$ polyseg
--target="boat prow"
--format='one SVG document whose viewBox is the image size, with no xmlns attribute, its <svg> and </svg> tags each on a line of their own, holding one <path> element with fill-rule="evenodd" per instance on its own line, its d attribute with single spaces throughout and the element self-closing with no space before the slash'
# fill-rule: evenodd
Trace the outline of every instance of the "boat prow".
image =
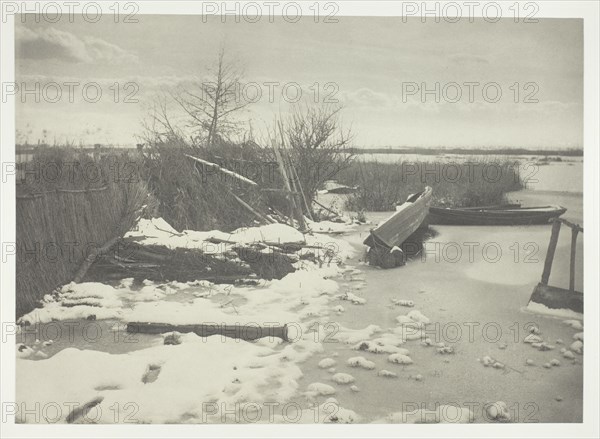
<svg viewBox="0 0 600 439">
<path fill-rule="evenodd" d="M 412 235 L 424 222 L 428 214 L 432 196 L 432 191 L 431 187 L 426 187 L 423 191 L 415 194 L 411 194 L 404 203 L 396 208 L 396 212 L 385 221 L 372 230 L 369 236 L 365 239 L 364 243 L 370 247 L 370 254 L 377 256 L 373 258 L 369 258 L 373 265 L 388 266 L 397 266 L 403 264 L 403 255 L 400 247 L 404 241 Z M 387 263 L 381 263 L 382 257 L 387 257 L 391 254 L 390 258 L 395 260 Z M 374 263 L 374 258 L 378 261 Z"/>
</svg>

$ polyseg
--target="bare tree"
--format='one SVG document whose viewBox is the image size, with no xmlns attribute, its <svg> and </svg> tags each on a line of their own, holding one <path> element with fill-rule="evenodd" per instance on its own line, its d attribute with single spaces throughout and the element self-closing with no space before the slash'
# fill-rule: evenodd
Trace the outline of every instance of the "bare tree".
<svg viewBox="0 0 600 439">
<path fill-rule="evenodd" d="M 169 116 L 167 108 L 168 97 L 163 94 L 154 98 L 148 112 L 148 116 L 142 121 L 143 133 L 138 137 L 147 145 L 151 145 L 165 143 L 171 143 L 179 140 L 183 140 L 183 134 Z"/>
<path fill-rule="evenodd" d="M 291 114 L 284 123 L 282 129 L 284 140 L 288 145 L 291 164 L 307 200 L 308 207 L 310 206 L 318 191 L 326 181 L 334 178 L 337 173 L 349 166 L 352 159 L 349 147 L 353 137 L 351 129 L 344 130 L 341 125 L 340 113 L 342 108 L 338 106 L 334 107 L 329 105 L 317 106 L 294 106 Z"/>
<path fill-rule="evenodd" d="M 250 103 L 243 99 L 240 92 L 242 85 L 242 72 L 236 68 L 234 64 L 227 61 L 225 57 L 225 52 L 223 48 L 219 52 L 216 65 L 212 70 L 210 80 L 199 83 L 192 89 L 184 89 L 172 96 L 189 118 L 188 128 L 192 129 L 196 137 L 204 138 L 208 147 L 212 147 L 219 138 L 225 138 L 238 128 L 237 124 L 232 119 L 234 113 L 240 111 Z"/>
</svg>

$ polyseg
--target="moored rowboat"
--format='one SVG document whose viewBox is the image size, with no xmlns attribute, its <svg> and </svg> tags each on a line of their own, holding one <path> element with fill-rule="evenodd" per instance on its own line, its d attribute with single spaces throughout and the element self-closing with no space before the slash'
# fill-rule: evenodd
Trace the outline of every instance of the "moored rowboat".
<svg viewBox="0 0 600 439">
<path fill-rule="evenodd" d="M 429 207 L 428 223 L 435 225 L 522 225 L 545 224 L 565 213 L 567 209 L 561 206 L 556 205 L 536 207 L 521 207 L 513 205 L 506 206 L 495 206 L 476 208 L 449 208 Z"/>
</svg>

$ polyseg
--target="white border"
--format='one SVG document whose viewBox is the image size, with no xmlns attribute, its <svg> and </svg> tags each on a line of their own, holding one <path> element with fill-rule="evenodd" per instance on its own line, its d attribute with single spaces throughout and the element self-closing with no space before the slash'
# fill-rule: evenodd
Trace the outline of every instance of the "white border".
<svg viewBox="0 0 600 439">
<path fill-rule="evenodd" d="M 222 437 L 258 437 L 305 436 L 358 437 L 372 436 L 387 437 L 403 436 L 426 437 L 488 437 L 599 437 L 598 329 L 599 289 L 598 273 L 599 249 L 599 180 L 598 176 L 599 152 L 599 61 L 599 4 L 595 1 L 542 1 L 537 3 L 540 8 L 537 17 L 584 18 L 585 77 L 584 82 L 584 221 L 585 225 L 584 270 L 585 309 L 589 318 L 585 319 L 586 339 L 595 341 L 587 343 L 584 359 L 584 424 L 553 424 L 381 425 L 233 425 L 101 425 L 92 426 L 72 425 L 18 425 L 0 422 L 0 437 L 136 437 L 194 437 L 199 435 Z M 348 2 L 336 2 L 339 6 L 338 16 L 348 15 L 377 16 L 402 15 L 402 3 L 423 3 L 419 2 L 352 1 Z M 15 401 L 15 345 L 13 336 L 1 344 L 0 401 Z M 14 179 L 2 184 L 1 242 L 15 242 L 15 192 Z M 0 24 L 1 63 L 0 78 L 2 83 L 14 81 L 14 21 Z M 13 101 L 1 105 L 1 142 L 0 155 L 2 163 L 14 162 L 15 122 Z M 198 14 L 202 12 L 202 3 L 185 1 L 143 1 L 134 3 L 139 4 L 139 14 Z M 15 261 L 12 257 L 8 263 L 1 263 L 2 287 L 0 297 L 2 322 L 13 322 L 15 309 L 14 286 Z M 499 2 L 506 14 L 513 1 Z M 301 3 L 306 13 L 312 14 L 310 7 L 314 2 Z M 100 3 L 106 12 L 115 1 Z M 21 4 L 21 1 L 10 2 L 0 1 L 4 3 Z M 479 7 L 475 15 L 482 16 Z M 42 1 L 41 5 L 54 2 Z"/>
</svg>

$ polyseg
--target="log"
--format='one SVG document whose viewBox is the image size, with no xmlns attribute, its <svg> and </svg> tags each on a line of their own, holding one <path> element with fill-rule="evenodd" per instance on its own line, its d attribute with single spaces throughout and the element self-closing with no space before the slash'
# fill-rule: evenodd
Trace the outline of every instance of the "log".
<svg viewBox="0 0 600 439">
<path fill-rule="evenodd" d="M 229 325 L 212 323 L 204 324 L 196 324 L 178 325 L 163 323 L 141 322 L 131 322 L 127 324 L 127 332 L 137 334 L 158 334 L 170 332 L 175 332 L 188 333 L 192 332 L 202 337 L 207 337 L 215 335 L 220 335 L 231 338 L 249 341 L 255 340 L 266 337 L 273 337 L 280 338 L 284 341 L 289 341 L 287 324 L 283 326 L 273 327 L 267 327 L 256 324 L 252 324 L 240 325 L 241 324 Z"/>
</svg>

